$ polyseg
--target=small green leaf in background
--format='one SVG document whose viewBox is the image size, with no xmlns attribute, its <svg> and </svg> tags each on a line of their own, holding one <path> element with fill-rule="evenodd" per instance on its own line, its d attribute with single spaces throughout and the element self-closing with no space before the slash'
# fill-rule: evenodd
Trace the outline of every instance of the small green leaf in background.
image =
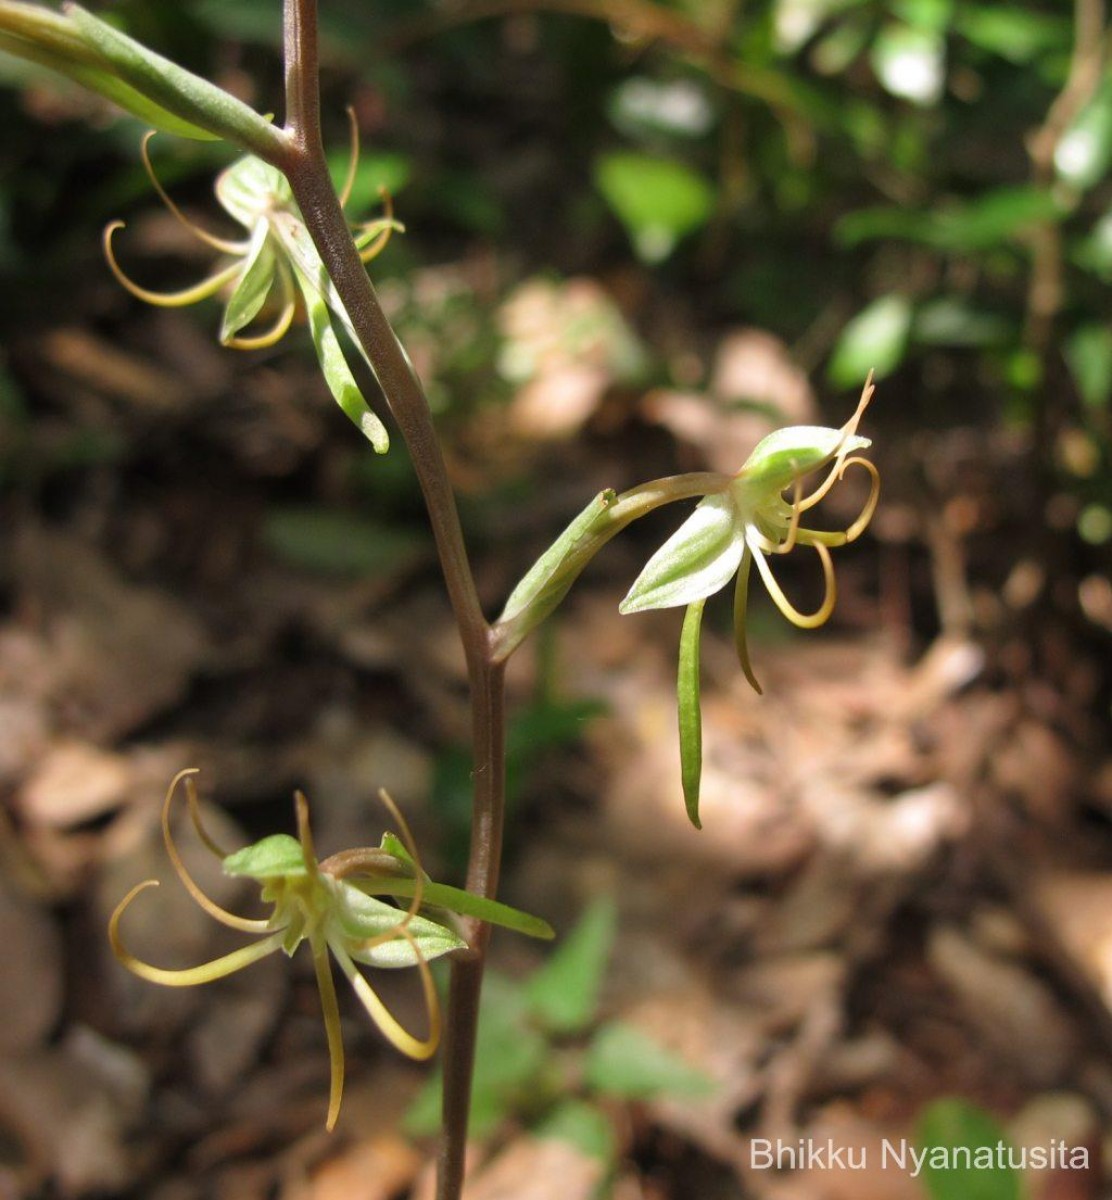
<svg viewBox="0 0 1112 1200">
<path fill-rule="evenodd" d="M 268 510 L 263 530 L 264 542 L 276 556 L 291 565 L 314 573 L 347 577 L 386 576 L 408 567 L 423 553 L 426 542 L 422 535 L 342 511 L 317 506 L 282 506 Z"/>
<path fill-rule="evenodd" d="M 879 81 L 890 94 L 927 108 L 937 103 L 941 97 L 945 81 L 945 41 L 942 34 L 932 30 L 899 24 L 889 24 L 882 29 L 873 43 L 871 58 L 873 67 Z"/>
<path fill-rule="evenodd" d="M 916 311 L 912 328 L 912 339 L 921 344 L 941 346 L 981 347 L 1005 344 L 1014 336 L 1014 327 L 1007 317 L 973 307 L 967 300 L 959 296 L 942 296 L 923 305 Z"/>
<path fill-rule="evenodd" d="M 876 379 L 882 379 L 896 369 L 903 359 L 911 326 L 912 308 L 909 298 L 892 294 L 874 301 L 846 325 L 833 351 L 828 368 L 828 375 L 834 386 L 845 387 L 855 386 L 872 370 Z"/>
<path fill-rule="evenodd" d="M 1077 247 L 1073 256 L 1078 265 L 1106 282 L 1112 281 L 1112 210 L 1105 212 L 1094 224 L 1088 236 L 1083 239 Z"/>
<path fill-rule="evenodd" d="M 479 1023 L 470 1125 L 470 1135 L 480 1139 L 493 1131 L 506 1116 L 527 1111 L 545 1098 L 544 1077 L 549 1060 L 549 1049 L 543 1036 L 529 1025 L 527 1007 L 518 985 L 489 972 L 484 982 L 482 1010 Z M 431 1136 L 439 1131 L 442 1082 L 442 1072 L 438 1069 L 409 1108 L 403 1122 L 405 1130 L 412 1136 Z"/>
<path fill-rule="evenodd" d="M 1019 1175 L 1009 1168 L 951 1166 L 948 1170 L 930 1165 L 930 1150 L 937 1147 L 952 1152 L 956 1148 L 992 1150 L 1002 1141 L 1007 1144 L 1003 1131 L 987 1112 L 961 1098 L 945 1098 L 930 1105 L 921 1116 L 918 1129 L 919 1149 L 929 1151 L 920 1176 L 932 1200 L 1022 1200 Z M 953 1164 L 954 1158 L 951 1152 L 945 1158 Z"/>
<path fill-rule="evenodd" d="M 707 222 L 713 209 L 715 194 L 711 185 L 691 168 L 677 161 L 633 152 L 619 152 L 603 156 L 595 166 L 596 185 L 614 213 L 625 227 L 639 256 L 648 263 L 659 263 L 668 257 L 682 238 Z"/>
<path fill-rule="evenodd" d="M 632 1099 L 646 1099 L 663 1094 L 694 1097 L 709 1095 L 714 1089 L 713 1081 L 635 1027 L 619 1022 L 612 1022 L 600 1027 L 587 1052 L 584 1073 L 586 1083 L 601 1093 Z"/>
<path fill-rule="evenodd" d="M 1091 408 L 1101 408 L 1107 406 L 1112 395 L 1112 328 L 1105 324 L 1087 324 L 1076 330 L 1065 342 L 1064 355 L 1075 383 L 1084 403 Z"/>
<path fill-rule="evenodd" d="M 978 48 L 1018 65 L 1027 64 L 1041 55 L 1054 52 L 1068 55 L 1071 38 L 1071 19 L 1069 15 L 1054 15 L 1033 11 L 1028 7 L 1012 7 L 992 0 L 981 4 L 961 4 L 954 16 L 954 30 Z"/>
<path fill-rule="evenodd" d="M 351 218 L 356 219 L 380 204 L 382 188 L 394 198 L 407 186 L 412 174 L 412 163 L 409 157 L 399 153 L 387 152 L 361 154 L 355 173 L 353 182 L 346 206 L 346 210 Z M 332 151 L 328 156 L 330 172 L 335 180 L 342 180 L 346 175 L 348 164 L 348 150 Z"/>
<path fill-rule="evenodd" d="M 605 1113 L 590 1103 L 574 1099 L 565 1101 L 554 1108 L 552 1112 L 534 1128 L 533 1133 L 535 1137 L 557 1139 L 568 1142 L 573 1145 L 588 1157 L 599 1159 L 609 1167 L 617 1160 L 617 1144 L 612 1123 Z"/>
<path fill-rule="evenodd" d="M 595 1017 L 601 987 L 606 971 L 616 929 L 616 907 L 610 898 L 599 898 L 589 907 L 573 930 L 563 938 L 556 950 L 542 967 L 532 975 L 524 989 L 524 997 L 530 1010 L 548 1031 L 558 1034 L 569 1034 L 583 1031 Z"/>
<path fill-rule="evenodd" d="M 1077 117 L 1059 140 L 1054 152 L 1054 165 L 1060 177 L 1078 188 L 1088 188 L 1105 178 L 1112 159 L 1112 81 L 1106 80 L 1093 99 Z"/>
</svg>

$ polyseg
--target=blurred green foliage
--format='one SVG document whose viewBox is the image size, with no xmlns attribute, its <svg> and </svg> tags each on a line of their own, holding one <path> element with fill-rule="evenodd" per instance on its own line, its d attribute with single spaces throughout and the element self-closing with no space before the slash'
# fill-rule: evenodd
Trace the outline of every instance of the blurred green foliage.
<svg viewBox="0 0 1112 1200">
<path fill-rule="evenodd" d="M 931 1200 L 1021 1200 L 1024 1191 L 1019 1173 L 1006 1164 L 999 1166 L 964 1166 L 964 1155 L 952 1155 L 953 1150 L 968 1150 L 975 1163 L 977 1150 L 995 1152 L 999 1144 L 1010 1145 L 1003 1131 L 989 1114 L 974 1104 L 957 1097 L 947 1097 L 934 1102 L 921 1115 L 918 1128 L 919 1150 L 928 1152 L 922 1170 L 923 1187 Z M 931 1165 L 930 1150 L 939 1150 L 947 1166 Z"/>
<path fill-rule="evenodd" d="M 868 367 L 894 379 L 901 425 L 1008 424 L 1031 437 L 1032 457 L 1065 496 L 1083 542 L 1112 543 L 1112 326 L 1105 299 L 1112 272 L 1112 75 L 1102 60 L 1078 83 L 1073 9 L 1047 0 L 712 0 L 604 0 L 573 15 L 554 3 L 483 5 L 481 16 L 424 2 L 331 0 L 321 3 L 325 133 L 341 175 L 348 145 L 344 105 L 354 106 L 366 153 L 356 178 L 353 210 L 373 204 L 379 185 L 394 193 L 408 231 L 373 268 L 377 282 L 397 281 L 395 313 L 443 415 L 508 398 L 489 312 L 499 293 L 536 272 L 603 274 L 641 262 L 651 267 L 656 315 L 674 310 L 705 337 L 730 325 L 753 324 L 783 337 L 832 388 L 853 390 Z M 100 268 L 92 232 L 107 218 L 151 201 L 137 158 L 138 126 L 28 67 L 4 59 L 0 73 L 18 88 L 0 96 L 6 135 L 0 154 L 0 264 L 10 285 L 0 293 L 0 321 L 33 322 L 78 299 Z M 277 0 L 186 0 L 172 6 L 125 0 L 110 9 L 128 31 L 228 86 L 266 113 L 281 104 Z M 218 150 L 182 144 L 159 152 L 179 199 L 206 198 Z M 420 270 L 479 258 L 497 245 L 497 267 L 485 293 L 466 272 L 432 297 Z M 1053 110 L 1063 119 L 1049 140 L 1038 137 Z M 654 374 L 672 383 L 669 355 L 662 353 Z M 1039 315 L 1035 297 L 1050 288 L 1050 312 Z"/>
<path fill-rule="evenodd" d="M 637 1029 L 618 1021 L 599 1021 L 600 999 L 616 928 L 616 911 L 612 900 L 601 899 L 593 903 L 544 964 L 520 984 L 494 973 L 486 979 L 479 1028 L 471 1123 L 473 1136 L 486 1138 L 509 1116 L 525 1121 L 535 1136 L 563 1138 L 612 1167 L 616 1164 L 617 1142 L 604 1106 L 607 1100 L 637 1101 L 663 1095 L 697 1098 L 713 1091 L 711 1080 Z M 406 1116 L 406 1130 L 416 1136 L 429 1136 L 439 1128 L 440 1080 L 437 1074 L 417 1097 Z"/>
</svg>

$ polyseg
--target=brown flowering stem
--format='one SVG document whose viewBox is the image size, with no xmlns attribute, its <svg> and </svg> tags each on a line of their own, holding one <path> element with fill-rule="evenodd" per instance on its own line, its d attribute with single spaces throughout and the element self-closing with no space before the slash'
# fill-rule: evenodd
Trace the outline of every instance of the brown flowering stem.
<svg viewBox="0 0 1112 1200">
<path fill-rule="evenodd" d="M 350 319 L 350 324 L 373 368 L 388 405 L 406 443 L 425 500 L 448 593 L 466 659 L 473 711 L 474 787 L 472 834 L 467 889 L 493 899 L 498 883 L 504 808 L 504 669 L 493 661 L 490 630 L 480 607 L 459 520 L 456 503 L 424 390 L 386 317 L 351 236 L 327 168 L 320 131 L 316 0 L 286 0 L 284 23 L 286 114 L 283 150 L 276 164 L 286 174 L 307 228 Z M 462 1187 L 474 1046 L 488 927 L 476 923 L 468 950 L 453 961 L 445 1025 L 443 1138 L 438 1177 L 437 1200 L 456 1200 Z"/>
</svg>

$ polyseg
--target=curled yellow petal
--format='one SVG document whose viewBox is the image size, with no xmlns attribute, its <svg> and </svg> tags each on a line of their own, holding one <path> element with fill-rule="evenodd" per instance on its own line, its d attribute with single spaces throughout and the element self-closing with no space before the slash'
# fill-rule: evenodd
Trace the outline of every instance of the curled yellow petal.
<svg viewBox="0 0 1112 1200">
<path fill-rule="evenodd" d="M 414 938 L 405 927 L 401 926 L 398 931 L 410 942 L 416 952 L 429 1026 L 429 1035 L 423 1040 L 413 1036 L 396 1020 L 359 970 L 341 943 L 334 941 L 330 943 L 330 948 L 342 970 L 351 983 L 360 1001 L 375 1024 L 391 1044 L 402 1053 L 415 1060 L 425 1060 L 434 1054 L 440 1040 L 440 1015 L 439 1002 L 431 972 Z"/>
<path fill-rule="evenodd" d="M 860 457 L 855 457 L 846 460 L 842 465 L 838 477 L 841 478 L 850 466 L 860 466 L 868 472 L 871 478 L 870 492 L 857 518 L 843 531 L 827 531 L 798 528 L 796 534 L 796 541 L 800 544 L 815 546 L 821 544 L 828 547 L 840 547 L 855 541 L 870 523 L 879 499 L 880 485 L 879 471 L 871 461 Z"/>
<path fill-rule="evenodd" d="M 160 198 L 174 217 L 200 241 L 221 252 L 233 255 L 241 255 L 247 252 L 250 243 L 246 241 L 239 242 L 220 238 L 207 232 L 186 217 L 163 187 L 155 174 L 149 154 L 149 143 L 155 135 L 153 130 L 145 135 L 141 145 L 141 155 L 147 175 Z"/>
<path fill-rule="evenodd" d="M 190 875 L 174 842 L 170 824 L 170 808 L 178 783 L 196 773 L 195 767 L 178 772 L 170 783 L 163 805 L 161 821 L 164 842 L 173 867 L 183 885 L 195 901 L 205 912 L 224 925 L 243 932 L 256 933 L 268 932 L 272 927 L 268 920 L 243 918 L 227 911 L 209 898 Z M 215 845 L 205 840 L 210 849 L 215 849 Z"/>
<path fill-rule="evenodd" d="M 199 768 L 188 768 L 179 772 L 170 783 L 171 791 L 179 781 L 184 780 L 188 809 L 195 830 L 199 838 L 209 851 L 222 860 L 228 856 L 228 852 L 219 846 L 209 834 L 203 825 L 194 777 L 199 772 Z"/>
<path fill-rule="evenodd" d="M 319 934 L 313 934 L 310 939 L 313 961 L 322 1008 L 330 1061 L 330 1096 L 325 1128 L 330 1132 L 334 1129 L 340 1112 L 345 1072 L 345 1065 L 339 1009 L 331 968 L 328 958 L 328 946 Z"/>
<path fill-rule="evenodd" d="M 366 264 L 376 257 L 385 249 L 393 232 L 404 232 L 405 226 L 393 218 L 392 200 L 388 192 L 384 188 L 379 191 L 387 213 L 385 217 L 359 226 L 359 231 L 355 239 L 361 261 Z"/>
<path fill-rule="evenodd" d="M 242 268 L 242 264 L 235 263 L 193 286 L 176 292 L 161 293 L 148 290 L 133 282 L 123 271 L 116 259 L 112 243 L 113 236 L 119 229 L 124 228 L 124 221 L 114 221 L 106 227 L 103 237 L 104 252 L 110 269 L 117 280 L 130 294 L 147 303 L 162 307 L 182 307 L 210 297 L 235 278 Z"/>
<path fill-rule="evenodd" d="M 752 546 L 752 552 L 763 581 L 773 601 L 784 616 L 799 628 L 808 629 L 818 628 L 828 620 L 836 604 L 836 583 L 830 550 L 820 542 L 809 542 L 818 554 L 823 567 L 824 579 L 824 597 L 820 606 L 814 613 L 804 614 L 792 605 L 776 580 L 764 554 L 759 548 Z"/>
<path fill-rule="evenodd" d="M 879 499 L 880 485 L 879 469 L 869 460 L 858 456 L 847 459 L 843 465 L 840 474 L 844 475 L 846 469 L 852 466 L 860 466 L 867 471 L 871 479 L 870 492 L 860 514 L 845 532 L 847 543 L 855 541 L 869 524 L 874 514 Z"/>
<path fill-rule="evenodd" d="M 349 201 L 356 178 L 360 147 L 360 141 L 358 125 L 354 108 L 349 105 L 345 110 L 348 117 L 349 125 L 350 149 L 348 165 L 344 182 L 338 194 L 340 206 L 344 209 Z"/>
<path fill-rule="evenodd" d="M 110 919 L 108 933 L 114 955 L 121 965 L 144 980 L 169 987 L 189 987 L 211 982 L 227 976 L 269 955 L 282 947 L 283 934 L 279 931 L 262 940 L 195 967 L 182 969 L 165 969 L 143 962 L 128 951 L 119 935 L 119 923 L 124 912 L 139 893 L 151 887 L 160 886 L 156 880 L 147 880 L 133 887 L 115 909 Z"/>
<path fill-rule="evenodd" d="M 791 515 L 787 533 L 782 543 L 771 546 L 770 552 L 781 554 L 788 554 L 795 548 L 802 512 L 801 502 L 802 480 L 797 476 L 794 481 L 793 488 L 794 494 L 791 506 Z"/>
</svg>

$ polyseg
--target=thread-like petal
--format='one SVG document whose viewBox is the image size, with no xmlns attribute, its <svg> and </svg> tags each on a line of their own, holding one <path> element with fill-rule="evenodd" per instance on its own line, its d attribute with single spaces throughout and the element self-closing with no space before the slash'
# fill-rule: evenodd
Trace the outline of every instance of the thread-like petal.
<svg viewBox="0 0 1112 1200">
<path fill-rule="evenodd" d="M 201 908 L 216 920 L 229 927 L 243 932 L 256 933 L 268 932 L 272 927 L 268 920 L 244 918 L 229 912 L 216 903 L 202 890 L 189 873 L 174 842 L 170 824 L 170 808 L 179 781 L 195 773 L 197 769 L 187 769 L 175 775 L 167 791 L 162 810 L 161 825 L 167 852 L 176 873 L 190 895 Z"/>
<path fill-rule="evenodd" d="M 139 893 L 148 888 L 160 886 L 156 880 L 147 880 L 137 885 L 127 894 L 114 911 L 109 922 L 109 939 L 114 955 L 123 966 L 139 977 L 162 986 L 177 987 L 188 987 L 215 981 L 242 969 L 280 949 L 283 943 L 283 932 L 279 931 L 262 940 L 195 967 L 182 969 L 165 969 L 146 963 L 132 955 L 124 945 L 119 933 L 119 923 L 124 912 Z"/>
</svg>

